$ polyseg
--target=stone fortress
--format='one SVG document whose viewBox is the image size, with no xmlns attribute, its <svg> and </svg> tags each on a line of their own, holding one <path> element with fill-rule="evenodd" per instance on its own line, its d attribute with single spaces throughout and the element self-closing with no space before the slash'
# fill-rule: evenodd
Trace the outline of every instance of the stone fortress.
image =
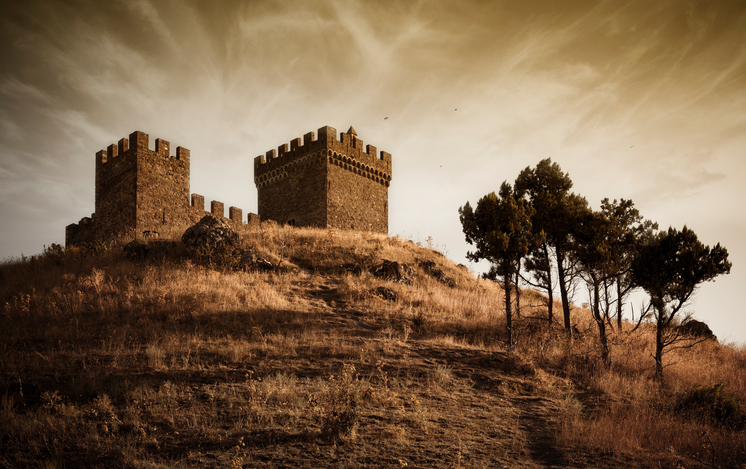
<svg viewBox="0 0 746 469">
<path fill-rule="evenodd" d="M 116 239 L 155 236 L 175 237 L 207 214 L 223 219 L 241 234 L 259 226 L 260 221 L 274 220 L 281 224 L 360 230 L 388 233 L 388 190 L 392 173 L 390 154 L 364 144 L 352 127 L 338 137 L 335 128 L 327 126 L 318 129 L 318 139 L 312 131 L 291 141 L 254 159 L 254 179 L 258 192 L 258 214 L 250 213 L 244 218 L 242 209 L 231 206 L 226 219 L 223 202 L 211 201 L 210 210 L 206 212 L 204 196 L 190 193 L 190 151 L 177 146 L 175 156 L 171 155 L 170 142 L 157 138 L 154 150 L 149 150 L 149 134 L 137 131 L 96 153 L 95 194 L 95 211 L 92 215 L 66 227 L 66 246 Z"/>
</svg>

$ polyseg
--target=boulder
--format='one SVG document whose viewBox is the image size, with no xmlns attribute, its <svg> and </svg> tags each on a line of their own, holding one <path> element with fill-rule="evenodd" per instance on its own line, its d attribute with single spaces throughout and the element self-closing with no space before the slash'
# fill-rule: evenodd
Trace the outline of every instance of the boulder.
<svg viewBox="0 0 746 469">
<path fill-rule="evenodd" d="M 420 265 L 425 271 L 425 272 L 436 280 L 452 288 L 456 287 L 456 282 L 445 274 L 443 270 L 438 267 L 434 261 L 421 261 Z"/>
<path fill-rule="evenodd" d="M 717 339 L 707 324 L 701 321 L 690 319 L 678 327 L 678 332 L 682 335 L 694 338 L 709 339 L 713 338 Z"/>
<path fill-rule="evenodd" d="M 238 235 L 226 222 L 211 215 L 205 215 L 200 221 L 186 230 L 182 236 L 182 242 L 191 250 L 202 250 L 213 251 L 235 246 L 238 244 Z"/>
<path fill-rule="evenodd" d="M 395 261 L 383 260 L 383 263 L 373 269 L 372 274 L 376 277 L 405 284 L 412 284 L 411 277 L 414 272 L 408 265 Z"/>
<path fill-rule="evenodd" d="M 386 287 L 381 286 L 377 288 L 372 290 L 371 292 L 382 299 L 391 302 L 397 302 L 397 296 L 396 292 Z"/>
</svg>

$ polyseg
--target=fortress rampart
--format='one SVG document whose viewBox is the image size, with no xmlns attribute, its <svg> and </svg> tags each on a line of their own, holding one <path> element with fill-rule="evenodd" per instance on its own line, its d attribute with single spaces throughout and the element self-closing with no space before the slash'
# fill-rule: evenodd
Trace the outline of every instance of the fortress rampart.
<svg viewBox="0 0 746 469">
<path fill-rule="evenodd" d="M 72 245 L 124 237 L 177 235 L 209 213 L 225 220 L 240 234 L 258 226 L 260 220 L 270 219 L 285 224 L 388 232 L 388 189 L 392 176 L 391 155 L 363 142 L 352 127 L 338 137 L 335 128 L 326 126 L 318 129 L 318 138 L 311 132 L 282 145 L 254 159 L 254 179 L 258 192 L 259 214 L 249 213 L 244 221 L 242 209 L 230 206 L 227 219 L 223 202 L 211 201 L 209 211 L 205 211 L 205 198 L 198 194 L 190 194 L 190 150 L 179 146 L 171 156 L 171 143 L 157 137 L 154 150 L 149 149 L 149 135 L 138 130 L 95 154 L 95 211 L 92 215 L 66 227 L 66 245 Z"/>
<path fill-rule="evenodd" d="M 190 150 L 177 146 L 175 156 L 170 155 L 170 143 L 159 138 L 155 140 L 155 150 L 150 150 L 148 134 L 137 131 L 119 141 L 96 153 L 95 211 L 92 215 L 66 227 L 66 245 L 72 245 L 124 237 L 158 236 L 179 234 L 209 213 L 227 220 L 239 233 L 259 224 L 259 216 L 250 212 L 244 222 L 241 208 L 230 207 L 228 218 L 225 217 L 223 202 L 212 201 L 209 212 L 205 210 L 205 198 L 197 193 L 189 197 L 190 181 Z"/>
</svg>

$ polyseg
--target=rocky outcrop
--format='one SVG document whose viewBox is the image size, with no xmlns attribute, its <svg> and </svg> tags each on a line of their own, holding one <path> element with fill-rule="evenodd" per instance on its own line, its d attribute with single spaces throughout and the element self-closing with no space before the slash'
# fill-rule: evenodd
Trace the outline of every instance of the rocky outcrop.
<svg viewBox="0 0 746 469">
<path fill-rule="evenodd" d="M 182 242 L 191 250 L 201 250 L 214 251 L 236 246 L 239 238 L 237 232 L 232 229 L 226 222 L 211 215 L 205 215 L 200 221 L 186 230 L 182 236 Z"/>
<path fill-rule="evenodd" d="M 700 339 L 717 339 L 716 337 L 707 324 L 701 321 L 690 319 L 678 327 L 678 331 L 680 335 Z"/>
<path fill-rule="evenodd" d="M 396 261 L 383 260 L 383 262 L 372 270 L 372 274 L 376 277 L 405 284 L 411 284 L 412 282 L 411 278 L 414 273 L 413 269 L 406 264 L 400 263 Z"/>
<path fill-rule="evenodd" d="M 421 261 L 420 265 L 426 273 L 432 277 L 436 280 L 452 288 L 456 287 L 456 282 L 451 278 L 446 275 L 442 269 L 440 269 L 434 261 Z"/>
</svg>

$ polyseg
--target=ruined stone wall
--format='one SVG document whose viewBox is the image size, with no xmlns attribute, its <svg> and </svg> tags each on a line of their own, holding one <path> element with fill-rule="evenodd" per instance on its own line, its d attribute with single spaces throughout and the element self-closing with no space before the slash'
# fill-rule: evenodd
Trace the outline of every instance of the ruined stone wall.
<svg viewBox="0 0 746 469">
<path fill-rule="evenodd" d="M 234 206 L 230 206 L 228 210 L 229 217 L 225 217 L 225 213 L 224 204 L 219 201 L 210 201 L 210 210 L 205 210 L 205 201 L 204 196 L 197 194 L 191 194 L 191 201 L 187 209 L 187 221 L 185 225 L 175 227 L 182 231 L 198 222 L 206 215 L 211 215 L 221 219 L 226 222 L 241 236 L 245 235 L 254 230 L 259 228 L 260 220 L 258 214 L 248 213 L 246 219 L 243 218 L 243 210 Z"/>
<path fill-rule="evenodd" d="M 78 223 L 67 225 L 65 229 L 65 242 L 66 246 L 76 245 L 80 245 L 91 242 L 96 239 L 96 233 L 98 232 L 93 224 L 92 217 L 83 217 Z"/>
<path fill-rule="evenodd" d="M 228 210 L 228 217 L 225 217 L 225 213 L 224 204 L 219 201 L 210 201 L 210 210 L 205 210 L 205 201 L 204 196 L 197 194 L 191 194 L 191 201 L 187 209 L 187 215 L 188 221 L 183 225 L 176 227 L 178 232 L 183 232 L 190 226 L 198 222 L 206 215 L 211 215 L 221 219 L 227 223 L 239 234 L 239 237 L 245 236 L 255 230 L 259 229 L 260 221 L 258 214 L 248 213 L 244 221 L 243 210 L 234 206 L 230 206 Z"/>
</svg>

